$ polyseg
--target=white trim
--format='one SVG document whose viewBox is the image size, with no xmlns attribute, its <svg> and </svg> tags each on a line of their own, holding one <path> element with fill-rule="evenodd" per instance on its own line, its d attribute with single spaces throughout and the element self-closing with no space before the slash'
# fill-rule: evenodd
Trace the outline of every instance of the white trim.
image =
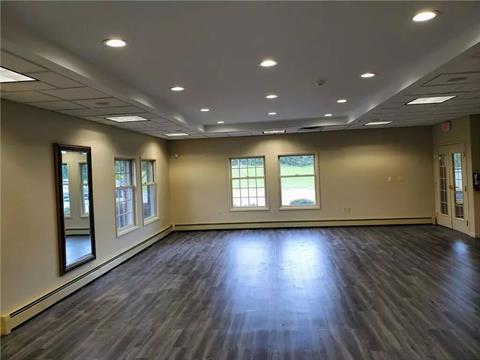
<svg viewBox="0 0 480 360">
<path fill-rule="evenodd" d="M 3 314 L 0 316 L 1 334 L 6 335 L 14 328 L 81 288 L 96 279 L 155 243 L 173 232 L 173 225 L 168 225 L 154 235 L 128 249 L 120 254 L 116 255 L 97 266 L 89 270 L 70 281 L 66 284 L 60 287 L 46 293 L 43 296 L 36 298 L 8 314 Z"/>
<path fill-rule="evenodd" d="M 157 216 L 152 216 L 154 217 L 151 217 L 144 219 L 143 224 L 145 226 L 151 224 L 160 220 L 161 219 Z"/>
<path fill-rule="evenodd" d="M 380 218 L 358 219 L 333 219 L 311 220 L 277 221 L 242 222 L 208 223 L 178 224 L 174 225 L 176 231 L 207 230 L 232 229 L 251 229 L 274 228 L 289 228 L 312 227 L 325 227 L 348 226 L 364 226 L 387 225 L 400 225 L 423 224 L 435 224 L 435 219 L 431 217 L 415 217 L 411 218 Z"/>
<path fill-rule="evenodd" d="M 152 158 L 144 158 L 140 156 L 139 161 L 140 169 L 139 174 L 140 182 L 139 180 L 140 188 L 140 202 L 142 221 L 143 226 L 145 226 L 158 220 L 159 220 L 159 202 L 157 176 L 157 160 Z M 143 200 L 143 185 L 150 186 L 154 186 L 155 194 L 155 214 L 147 218 L 144 217 Z M 143 184 L 142 180 L 142 161 L 153 161 L 152 171 L 153 169 L 153 183 L 149 183 Z"/>
<path fill-rule="evenodd" d="M 117 238 L 119 238 L 125 235 L 138 229 L 139 229 L 139 226 L 137 225 L 133 225 L 128 227 L 120 229 L 117 229 Z"/>
<path fill-rule="evenodd" d="M 234 212 L 257 211 L 270 211 L 270 208 L 268 207 L 240 207 L 238 208 L 230 208 L 229 210 L 230 212 Z"/>
<path fill-rule="evenodd" d="M 114 157 L 113 169 L 114 177 L 113 189 L 114 193 L 114 206 L 115 226 L 115 230 L 117 238 L 118 238 L 126 234 L 139 228 L 138 214 L 137 183 L 137 163 L 136 158 Z M 132 196 L 133 202 L 133 212 L 134 223 L 128 227 L 122 228 L 118 228 L 117 217 L 117 204 L 116 191 L 123 188 L 127 189 L 131 188 L 133 192 Z M 130 167 L 132 185 L 128 186 L 121 186 L 117 188 L 116 183 L 116 160 L 121 161 L 129 161 L 131 168 Z"/>
</svg>

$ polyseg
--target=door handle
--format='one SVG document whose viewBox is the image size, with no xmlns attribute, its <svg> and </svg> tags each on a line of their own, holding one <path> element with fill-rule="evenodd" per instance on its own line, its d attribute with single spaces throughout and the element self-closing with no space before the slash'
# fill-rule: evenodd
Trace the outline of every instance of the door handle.
<svg viewBox="0 0 480 360">
<path fill-rule="evenodd" d="M 453 185 L 449 185 L 449 188 L 450 190 L 454 190 L 454 186 Z"/>
</svg>

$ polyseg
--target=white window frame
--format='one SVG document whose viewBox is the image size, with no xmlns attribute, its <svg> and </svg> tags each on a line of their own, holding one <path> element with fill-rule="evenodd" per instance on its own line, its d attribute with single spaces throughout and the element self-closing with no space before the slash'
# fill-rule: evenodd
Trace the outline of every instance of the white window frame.
<svg viewBox="0 0 480 360">
<path fill-rule="evenodd" d="M 69 219 L 73 218 L 72 217 L 72 205 L 71 190 L 70 171 L 68 163 L 62 162 L 62 200 L 63 214 L 64 218 Z M 64 197 L 63 186 L 65 186 L 63 182 L 63 166 L 65 165 L 67 169 L 68 184 L 67 185 L 69 197 L 69 213 L 65 214 L 65 208 L 64 204 L 65 202 L 63 198 Z"/>
<path fill-rule="evenodd" d="M 318 157 L 317 153 L 313 152 L 306 153 L 295 153 L 279 154 L 277 159 L 278 173 L 278 181 L 279 201 L 279 210 L 316 210 L 320 209 L 320 197 L 319 180 L 318 161 Z M 282 192 L 282 178 L 293 177 L 298 177 L 313 176 L 311 175 L 301 175 L 281 176 L 281 170 L 280 159 L 283 157 L 288 157 L 291 156 L 314 156 L 314 162 L 313 160 L 314 170 L 314 179 L 315 201 L 315 205 L 283 205 Z"/>
<path fill-rule="evenodd" d="M 115 219 L 115 225 L 116 229 L 117 237 L 119 237 L 135 230 L 139 228 L 138 226 L 137 211 L 137 190 L 136 188 L 137 180 L 136 176 L 137 172 L 137 162 L 135 158 L 119 157 L 114 158 L 114 164 L 113 168 L 114 172 L 114 197 Z M 121 228 L 118 227 L 117 200 L 116 191 L 120 189 L 127 189 L 132 187 L 133 213 L 133 224 L 129 226 Z M 116 161 L 127 161 L 130 163 L 131 179 L 131 185 L 127 186 L 116 187 Z"/>
<path fill-rule="evenodd" d="M 230 211 L 234 212 L 249 211 L 270 211 L 269 203 L 269 199 L 267 187 L 266 161 L 265 155 L 243 155 L 241 156 L 232 156 L 227 159 L 229 178 L 228 189 L 229 187 L 229 201 Z M 243 179 L 241 178 L 233 178 L 232 173 L 231 161 L 233 160 L 250 159 L 253 158 L 263 158 L 263 177 L 264 181 L 265 201 L 265 206 L 250 207 L 234 207 L 233 202 L 233 179 Z"/>
<path fill-rule="evenodd" d="M 82 170 L 82 166 L 85 166 L 87 169 L 87 188 L 88 186 L 88 163 L 86 162 L 79 162 L 79 170 L 80 190 L 80 217 L 83 218 L 87 218 L 89 217 L 89 213 L 85 212 L 84 200 L 83 195 L 83 188 L 84 184 L 83 183 Z M 90 196 L 89 198 L 89 203 L 90 201 Z M 89 207 L 87 210 L 89 211 Z"/>
<path fill-rule="evenodd" d="M 141 192 L 140 190 L 141 196 L 141 209 L 142 213 L 143 225 L 147 225 L 151 223 L 159 220 L 159 207 L 158 194 L 157 171 L 157 163 L 156 159 L 148 158 L 140 158 L 140 178 Z M 147 218 L 145 218 L 143 206 L 143 186 L 153 186 L 154 191 L 155 195 L 154 198 L 155 214 Z M 142 161 L 152 162 L 153 182 L 143 183 L 142 172 Z"/>
</svg>

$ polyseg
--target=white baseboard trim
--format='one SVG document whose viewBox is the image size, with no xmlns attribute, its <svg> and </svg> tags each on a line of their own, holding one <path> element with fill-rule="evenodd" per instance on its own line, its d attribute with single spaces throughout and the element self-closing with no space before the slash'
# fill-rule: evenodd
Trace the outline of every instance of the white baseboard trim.
<svg viewBox="0 0 480 360">
<path fill-rule="evenodd" d="M 34 301 L 27 304 L 8 314 L 2 314 L 0 317 L 1 335 L 5 335 L 10 334 L 11 330 L 74 292 L 113 269 L 114 268 L 158 241 L 168 235 L 173 231 L 173 226 L 170 225 L 161 231 L 129 249 L 115 256 L 72 280 L 58 288 L 46 294 Z"/>
<path fill-rule="evenodd" d="M 361 226 L 384 225 L 398 225 L 421 224 L 434 224 L 435 220 L 431 217 L 414 217 L 410 218 L 381 218 L 359 219 L 336 219 L 314 220 L 301 220 L 279 221 L 238 222 L 209 223 L 175 224 L 174 227 L 175 231 L 215 230 L 240 229 L 254 229 L 277 228 L 310 227 L 324 227 L 347 226 Z"/>
</svg>

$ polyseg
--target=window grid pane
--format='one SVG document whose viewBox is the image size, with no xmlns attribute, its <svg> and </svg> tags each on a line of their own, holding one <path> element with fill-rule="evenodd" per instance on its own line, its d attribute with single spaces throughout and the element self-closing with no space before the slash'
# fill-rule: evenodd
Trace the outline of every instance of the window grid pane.
<svg viewBox="0 0 480 360">
<path fill-rule="evenodd" d="M 133 178 L 133 168 L 134 164 L 133 160 L 115 160 L 115 183 L 116 187 L 115 192 L 117 229 L 121 230 L 135 225 L 135 190 Z"/>
<path fill-rule="evenodd" d="M 70 198 L 69 185 L 70 187 L 69 176 L 68 166 L 66 163 L 62 163 L 62 182 L 63 202 L 64 214 L 65 216 L 69 216 L 71 215 L 70 204 Z"/>
<path fill-rule="evenodd" d="M 452 156 L 453 169 L 454 189 L 454 195 L 455 217 L 459 219 L 464 219 L 464 202 L 463 179 L 463 174 L 462 153 L 453 153 Z"/>
<path fill-rule="evenodd" d="M 89 196 L 88 175 L 88 167 L 86 163 L 80 163 L 80 170 L 81 192 L 81 212 L 84 216 L 89 214 Z"/>
<path fill-rule="evenodd" d="M 316 205 L 315 155 L 294 155 L 292 156 L 279 156 L 280 175 L 282 206 L 311 206 Z"/>
<path fill-rule="evenodd" d="M 264 157 L 252 157 L 250 158 L 246 158 L 230 159 L 232 196 L 232 204 L 233 208 L 247 208 L 266 207 L 265 182 Z"/>
<path fill-rule="evenodd" d="M 142 160 L 141 164 L 142 182 L 142 199 L 143 215 L 144 219 L 148 219 L 156 216 L 156 191 L 155 174 L 154 170 L 155 166 L 155 160 Z"/>
</svg>

